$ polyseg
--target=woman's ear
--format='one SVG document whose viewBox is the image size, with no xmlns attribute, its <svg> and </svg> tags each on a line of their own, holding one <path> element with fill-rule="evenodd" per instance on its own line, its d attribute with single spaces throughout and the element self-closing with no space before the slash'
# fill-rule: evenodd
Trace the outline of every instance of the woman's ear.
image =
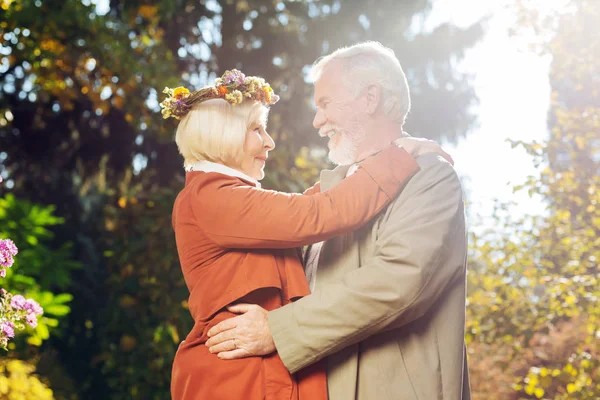
<svg viewBox="0 0 600 400">
<path fill-rule="evenodd" d="M 372 84 L 366 87 L 366 111 L 368 115 L 373 115 L 377 109 L 380 103 L 382 95 L 382 90 L 380 85 Z"/>
</svg>

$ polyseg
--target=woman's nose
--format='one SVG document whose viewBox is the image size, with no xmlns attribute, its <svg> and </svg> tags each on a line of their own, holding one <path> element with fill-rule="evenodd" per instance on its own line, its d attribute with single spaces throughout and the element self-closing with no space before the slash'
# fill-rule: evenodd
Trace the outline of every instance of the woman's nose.
<svg viewBox="0 0 600 400">
<path fill-rule="evenodd" d="M 272 138 L 269 134 L 265 132 L 264 146 L 268 151 L 272 150 L 275 148 L 275 144 L 273 139 Z"/>
</svg>

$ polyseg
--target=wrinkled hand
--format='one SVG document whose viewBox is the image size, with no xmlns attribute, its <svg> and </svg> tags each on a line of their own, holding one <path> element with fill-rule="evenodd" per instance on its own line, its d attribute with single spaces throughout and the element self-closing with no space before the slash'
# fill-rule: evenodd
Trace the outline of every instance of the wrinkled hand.
<svg viewBox="0 0 600 400">
<path fill-rule="evenodd" d="M 211 328 L 208 332 L 209 340 L 205 343 L 211 353 L 216 353 L 220 359 L 227 360 L 266 355 L 276 351 L 276 348 L 269 327 L 267 317 L 267 311 L 258 305 L 248 304 L 238 304 L 227 307 L 229 311 L 240 315 L 223 321 Z"/>
<path fill-rule="evenodd" d="M 409 152 L 414 159 L 422 155 L 430 153 L 438 154 L 447 160 L 450 164 L 454 165 L 454 162 L 451 156 L 443 150 L 437 142 L 430 140 L 421 138 L 409 137 L 403 137 L 394 141 L 395 144 L 404 148 L 408 152 Z"/>
</svg>

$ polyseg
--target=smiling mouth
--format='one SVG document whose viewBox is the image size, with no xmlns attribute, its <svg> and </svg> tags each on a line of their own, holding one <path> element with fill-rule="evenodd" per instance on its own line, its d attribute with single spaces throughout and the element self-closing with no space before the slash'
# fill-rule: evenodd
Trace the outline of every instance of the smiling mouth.
<svg viewBox="0 0 600 400">
<path fill-rule="evenodd" d="M 333 129 L 319 135 L 322 137 L 328 137 L 330 140 L 337 132 L 337 131 Z"/>
<path fill-rule="evenodd" d="M 268 158 L 260 157 L 255 157 L 256 159 L 265 163 L 266 163 L 267 159 Z"/>
</svg>

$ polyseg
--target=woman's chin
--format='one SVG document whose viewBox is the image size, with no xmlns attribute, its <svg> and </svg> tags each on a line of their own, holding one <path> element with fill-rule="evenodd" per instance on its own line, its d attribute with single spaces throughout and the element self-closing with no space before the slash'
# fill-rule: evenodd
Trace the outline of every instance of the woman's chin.
<svg viewBox="0 0 600 400">
<path fill-rule="evenodd" d="M 265 175 L 263 170 L 261 168 L 261 170 L 253 172 L 253 173 L 249 175 L 249 176 L 258 181 L 262 180 L 263 179 Z"/>
</svg>

